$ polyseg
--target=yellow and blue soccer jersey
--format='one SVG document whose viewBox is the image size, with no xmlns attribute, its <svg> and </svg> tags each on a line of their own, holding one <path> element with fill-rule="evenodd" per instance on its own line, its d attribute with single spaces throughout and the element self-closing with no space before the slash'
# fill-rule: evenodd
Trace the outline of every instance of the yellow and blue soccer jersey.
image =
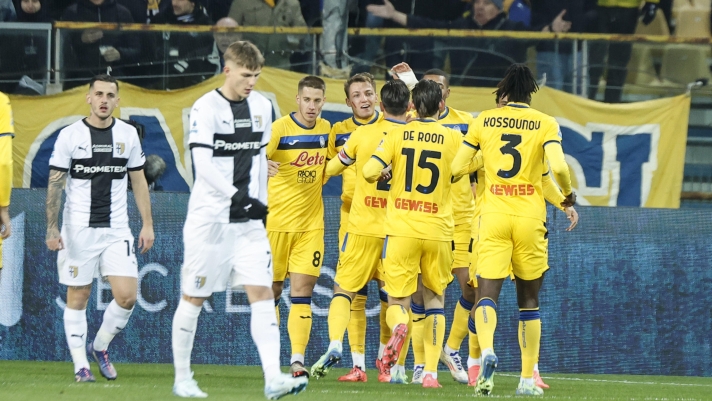
<svg viewBox="0 0 712 401">
<path fill-rule="evenodd" d="M 268 180 L 268 191 L 269 213 L 266 227 L 268 231 L 299 232 L 324 228 L 323 212 L 322 187 L 324 180 L 324 171 L 328 158 L 329 148 L 333 153 L 334 138 L 330 133 L 330 123 L 326 120 L 319 118 L 312 129 L 301 124 L 290 114 L 275 121 L 272 125 L 272 135 L 266 150 L 267 159 L 280 163 L 278 174 Z"/>
<path fill-rule="evenodd" d="M 5 94 L 0 92 L 0 184 L 0 207 L 5 207 L 10 205 L 10 195 L 12 184 L 12 139 L 14 136 L 14 125 L 11 107 L 9 99 Z"/>
<path fill-rule="evenodd" d="M 390 186 L 390 180 L 373 183 L 366 181 L 363 176 L 363 167 L 374 153 L 386 134 L 398 126 L 404 126 L 405 122 L 388 119 L 382 119 L 372 124 L 361 126 L 355 130 L 339 152 L 338 157 L 342 164 L 350 166 L 355 165 L 356 178 L 347 231 L 354 234 L 384 238 L 385 234 L 383 223 L 386 217 L 386 212 L 388 193 Z"/>
<path fill-rule="evenodd" d="M 475 211 L 475 200 L 470 187 L 469 181 L 466 178 L 452 184 L 452 203 L 455 225 L 468 224 L 472 221 Z M 463 136 L 467 134 L 470 123 L 474 120 L 473 116 L 469 113 L 447 107 L 440 116 L 438 122 L 446 127 L 459 131 Z"/>
<path fill-rule="evenodd" d="M 383 119 L 383 114 L 375 110 L 374 116 L 367 120 L 362 120 L 353 116 L 334 124 L 332 128 L 331 133 L 335 140 L 336 153 L 340 152 L 343 146 L 349 138 L 352 132 L 361 126 L 372 124 Z M 350 207 L 355 187 L 356 174 L 353 166 L 345 170 L 342 174 L 342 192 L 341 199 L 344 206 Z"/>
<path fill-rule="evenodd" d="M 453 129 L 447 128 L 432 119 L 414 121 L 390 131 L 371 159 L 364 167 L 364 176 L 368 179 L 377 178 L 384 167 L 392 164 L 392 176 L 388 199 L 385 231 L 387 235 L 416 238 L 425 240 L 452 241 L 454 224 L 451 197 L 451 165 L 463 136 Z"/>
<path fill-rule="evenodd" d="M 10 203 L 12 183 L 12 165 L 13 161 L 12 152 L 12 139 L 14 136 L 14 125 L 11 107 L 9 99 L 4 93 L 0 92 L 0 207 L 7 207 Z M 0 270 L 2 267 L 2 240 L 0 237 Z"/>
<path fill-rule="evenodd" d="M 542 168 L 545 158 L 545 146 L 551 143 L 560 144 L 561 138 L 558 124 L 554 118 L 520 103 L 509 103 L 507 106 L 482 112 L 474 122 L 465 138 L 463 146 L 453 166 L 453 171 L 461 171 L 470 161 L 476 150 L 481 148 L 484 164 L 486 186 L 482 199 L 480 214 L 493 213 L 501 213 L 546 220 L 546 213 L 542 185 Z M 566 171 L 565 176 L 557 177 L 564 192 L 570 193 L 570 180 L 560 145 L 552 148 L 556 148 L 556 154 L 549 158 L 554 171 Z"/>
</svg>

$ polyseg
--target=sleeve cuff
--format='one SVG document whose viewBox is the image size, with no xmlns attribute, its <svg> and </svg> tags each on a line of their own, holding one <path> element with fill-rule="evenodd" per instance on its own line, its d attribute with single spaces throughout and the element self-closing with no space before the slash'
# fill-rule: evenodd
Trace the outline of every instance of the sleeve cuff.
<svg viewBox="0 0 712 401">
<path fill-rule="evenodd" d="M 64 168 L 51 165 L 49 166 L 50 170 L 55 170 L 63 172 L 68 172 L 69 170 L 68 168 Z"/>
</svg>

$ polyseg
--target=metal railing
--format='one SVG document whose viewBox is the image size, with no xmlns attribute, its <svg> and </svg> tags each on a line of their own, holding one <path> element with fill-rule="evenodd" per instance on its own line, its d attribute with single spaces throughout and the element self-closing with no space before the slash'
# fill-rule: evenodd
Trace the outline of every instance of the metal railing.
<svg viewBox="0 0 712 401">
<path fill-rule="evenodd" d="M 474 52 L 499 54 L 504 59 L 513 59 L 500 49 L 512 45 L 531 47 L 544 41 L 552 43 L 557 55 L 563 45 L 571 46 L 573 54 L 581 53 L 581 57 L 572 57 L 571 73 L 566 79 L 566 84 L 571 92 L 584 96 L 588 96 L 591 44 L 596 42 L 642 44 L 653 46 L 692 46 L 700 51 L 701 57 L 707 60 L 706 50 L 712 43 L 712 38 L 684 38 L 672 36 L 615 35 L 603 34 L 573 33 L 559 34 L 540 32 L 423 29 L 417 30 L 397 28 L 350 28 L 348 32 L 350 41 L 354 42 L 367 37 L 376 37 L 392 42 L 435 39 L 448 42 L 440 51 L 452 55 L 470 49 Z M 48 24 L 3 24 L 0 28 L 0 36 L 9 36 L 10 32 L 19 33 L 31 31 L 44 31 L 48 49 L 53 48 L 52 53 L 47 52 L 43 84 L 61 84 L 67 81 L 67 73 L 78 66 L 67 65 L 68 36 L 87 30 L 101 30 L 106 37 L 130 34 L 142 39 L 155 38 L 154 43 L 166 46 L 165 33 L 186 34 L 196 37 L 204 37 L 223 34 L 238 34 L 260 39 L 293 36 L 301 36 L 301 47 L 277 49 L 287 56 L 297 53 L 303 56 L 301 62 L 289 65 L 303 72 L 319 73 L 319 62 L 324 56 L 317 45 L 323 28 L 289 27 L 253 27 L 219 28 L 211 26 L 192 26 L 59 22 Z M 127 77 L 158 78 L 166 73 L 165 64 L 173 61 L 168 56 L 152 59 L 135 59 L 119 65 L 126 67 L 137 67 Z M 396 46 L 391 54 L 386 52 L 377 60 L 365 60 L 368 67 L 385 73 L 388 69 L 387 60 L 392 56 L 403 56 L 406 51 L 411 55 L 431 56 L 430 49 L 405 49 Z M 666 86 L 651 86 L 651 96 L 684 92 L 688 82 L 677 82 L 672 78 Z M 145 73 L 140 68 L 150 65 L 163 65 L 164 69 Z M 348 52 L 338 56 L 355 63 L 364 62 Z M 477 48 L 483 41 L 496 49 Z M 530 53 L 528 59 L 515 61 L 536 64 Z M 477 78 L 477 75 L 467 75 L 460 78 Z M 0 73 L 0 83 L 8 74 Z M 142 40 L 145 48 L 151 41 Z M 215 69 L 219 72 L 218 62 Z"/>
</svg>

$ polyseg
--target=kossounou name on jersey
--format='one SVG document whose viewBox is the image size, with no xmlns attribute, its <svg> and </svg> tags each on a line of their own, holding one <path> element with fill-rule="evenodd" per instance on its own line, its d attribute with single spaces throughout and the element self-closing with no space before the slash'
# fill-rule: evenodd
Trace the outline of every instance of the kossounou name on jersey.
<svg viewBox="0 0 712 401">
<path fill-rule="evenodd" d="M 128 227 L 127 202 L 127 172 L 144 169 L 145 158 L 136 128 L 114 117 L 112 125 L 103 129 L 91 126 L 83 119 L 62 129 L 57 138 L 49 164 L 50 168 L 68 173 L 66 188 L 66 202 L 63 214 L 63 224 L 68 225 L 88 227 L 104 227 L 121 228 Z"/>
</svg>

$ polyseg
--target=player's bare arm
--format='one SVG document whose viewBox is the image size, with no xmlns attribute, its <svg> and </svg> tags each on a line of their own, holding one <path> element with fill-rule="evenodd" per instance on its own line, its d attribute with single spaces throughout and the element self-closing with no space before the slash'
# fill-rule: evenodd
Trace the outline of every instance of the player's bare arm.
<svg viewBox="0 0 712 401">
<path fill-rule="evenodd" d="M 268 173 L 268 177 L 270 178 L 276 176 L 278 173 L 280 164 L 281 163 L 270 160 L 267 161 Z"/>
<path fill-rule="evenodd" d="M 564 210 L 565 213 L 570 222 L 570 226 L 565 230 L 567 231 L 572 231 L 577 225 L 579 220 L 579 216 L 577 212 L 573 206 L 569 207 L 566 207 Z"/>
<path fill-rule="evenodd" d="M 0 207 L 0 238 L 5 239 L 9 238 L 11 235 L 11 221 L 9 213 L 9 207 L 7 206 L 5 207 Z"/>
<path fill-rule="evenodd" d="M 58 225 L 59 210 L 61 205 L 61 195 L 63 191 L 66 180 L 67 173 L 51 168 L 48 183 L 46 205 L 47 228 L 46 243 L 49 250 L 53 251 L 57 251 L 64 248 Z"/>
<path fill-rule="evenodd" d="M 570 231 L 574 229 L 578 223 L 578 214 L 572 206 L 566 207 L 562 205 L 566 202 L 566 198 L 558 187 L 553 181 L 548 171 L 542 177 L 542 189 L 545 200 L 565 212 L 567 217 L 571 223 L 565 231 Z"/>
<path fill-rule="evenodd" d="M 143 225 L 139 235 L 138 247 L 142 254 L 146 253 L 153 245 L 155 238 L 151 212 L 150 197 L 148 188 L 143 169 L 135 171 L 129 171 L 129 177 L 133 190 L 135 200 L 141 216 Z"/>
</svg>

